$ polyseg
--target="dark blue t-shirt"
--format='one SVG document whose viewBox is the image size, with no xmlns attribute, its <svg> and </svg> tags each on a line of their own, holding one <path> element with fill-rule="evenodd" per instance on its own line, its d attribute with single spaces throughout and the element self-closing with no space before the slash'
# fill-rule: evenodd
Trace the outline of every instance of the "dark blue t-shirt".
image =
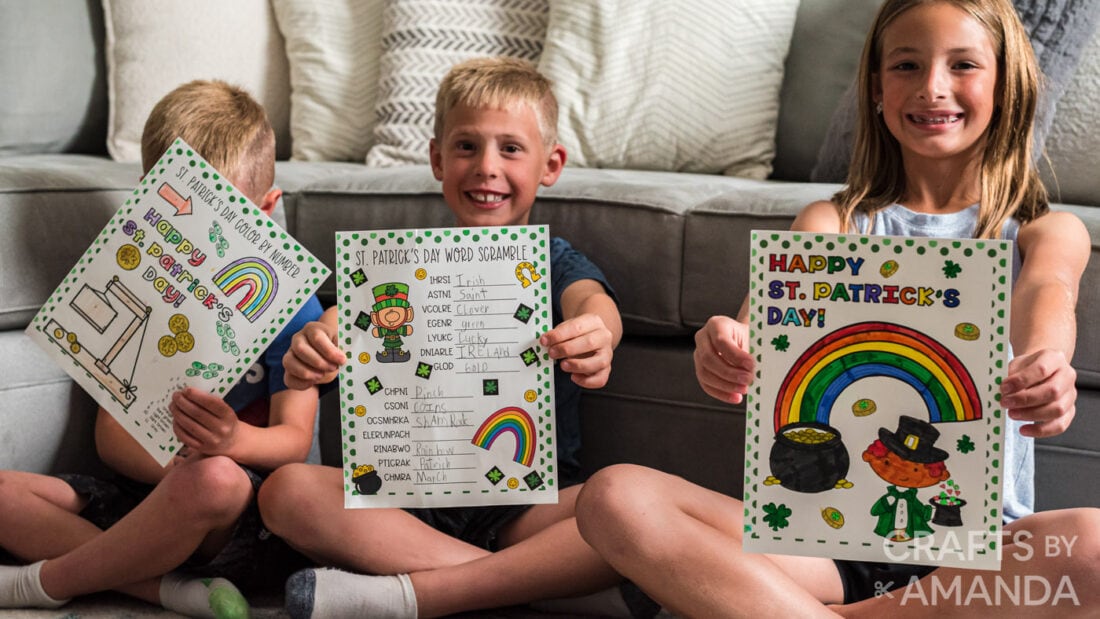
<svg viewBox="0 0 1100 619">
<path fill-rule="evenodd" d="M 581 443 L 579 411 L 579 401 L 582 390 L 571 378 L 569 374 L 555 364 L 555 403 L 558 445 L 557 449 L 560 487 L 564 487 L 583 480 L 578 455 Z M 589 279 L 599 282 L 611 298 L 618 302 L 613 290 L 600 269 L 585 256 L 560 237 L 552 237 L 550 241 L 551 285 L 551 296 L 554 327 L 562 322 L 561 295 L 568 286 L 580 280 Z"/>
<path fill-rule="evenodd" d="M 224 399 L 236 412 L 240 420 L 259 427 L 267 427 L 269 420 L 269 403 L 271 395 L 288 388 L 285 383 L 285 370 L 282 363 L 283 356 L 289 349 L 293 335 L 298 332 L 307 322 L 318 320 L 322 312 L 320 303 L 316 296 L 311 296 L 299 309 L 295 315 L 271 343 L 267 349 L 243 375 L 239 383 L 231 389 Z"/>
</svg>

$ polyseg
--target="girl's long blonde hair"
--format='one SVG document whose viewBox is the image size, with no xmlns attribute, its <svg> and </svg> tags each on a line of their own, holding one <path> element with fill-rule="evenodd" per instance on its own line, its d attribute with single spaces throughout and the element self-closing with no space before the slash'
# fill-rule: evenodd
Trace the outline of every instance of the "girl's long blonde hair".
<svg viewBox="0 0 1100 619">
<path fill-rule="evenodd" d="M 981 195 L 977 225 L 974 234 L 975 238 L 997 238 L 1006 219 L 1013 216 L 1025 224 L 1049 211 L 1047 194 L 1033 163 L 1032 133 L 1041 74 L 1026 32 L 1009 0 L 887 0 L 880 9 L 863 48 L 858 78 L 858 118 L 853 152 L 846 184 L 832 199 L 840 210 L 842 230 L 848 230 L 854 214 L 858 209 L 873 218 L 875 212 L 900 200 L 906 189 L 900 147 L 883 120 L 873 109 L 873 76 L 880 71 L 884 30 L 899 15 L 916 6 L 946 1 L 966 12 L 983 25 L 989 35 L 998 59 L 998 78 L 996 107 L 986 134 L 980 170 Z"/>
</svg>

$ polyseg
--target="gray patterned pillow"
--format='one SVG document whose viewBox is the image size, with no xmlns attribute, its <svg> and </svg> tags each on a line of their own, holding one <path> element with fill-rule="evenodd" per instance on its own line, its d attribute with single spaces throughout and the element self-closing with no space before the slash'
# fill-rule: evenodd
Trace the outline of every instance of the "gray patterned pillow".
<svg viewBox="0 0 1100 619">
<path fill-rule="evenodd" d="M 1100 7 L 1095 0 L 1014 0 L 1014 4 L 1028 33 L 1045 80 L 1038 102 L 1033 139 L 1037 157 L 1042 152 L 1058 102 L 1073 76 L 1084 49 L 1100 22 Z M 853 83 L 846 92 L 834 114 L 810 178 L 816 182 L 842 182 L 846 179 L 855 130 L 856 101 Z"/>
<path fill-rule="evenodd" d="M 548 0 L 388 0 L 384 7 L 382 49 L 380 68 L 379 98 L 376 108 L 375 143 L 366 156 L 367 165 L 381 166 L 428 163 L 428 143 L 432 136 L 436 92 L 441 79 L 454 64 L 474 57 L 509 56 L 536 62 L 542 51 L 549 11 Z"/>
</svg>

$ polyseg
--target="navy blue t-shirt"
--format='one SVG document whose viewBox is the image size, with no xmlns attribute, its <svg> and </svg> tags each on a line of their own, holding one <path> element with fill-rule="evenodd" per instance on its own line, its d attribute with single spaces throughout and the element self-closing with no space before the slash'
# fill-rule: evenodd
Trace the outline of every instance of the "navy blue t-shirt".
<svg viewBox="0 0 1100 619">
<path fill-rule="evenodd" d="M 299 309 L 295 315 L 271 343 L 267 349 L 242 376 L 240 382 L 230 390 L 223 400 L 235 410 L 240 420 L 258 427 L 267 427 L 269 420 L 269 403 L 271 395 L 288 388 L 285 383 L 285 370 L 282 363 L 283 356 L 289 349 L 293 335 L 299 331 L 306 323 L 318 320 L 322 313 L 321 305 L 316 296 L 311 296 Z"/>
<path fill-rule="evenodd" d="M 579 403 L 582 388 L 572 381 L 569 374 L 555 364 L 555 403 L 557 428 L 559 479 L 560 486 L 564 487 L 583 480 L 578 454 L 581 445 Z M 580 280 L 589 279 L 599 282 L 611 298 L 618 302 L 613 290 L 600 269 L 585 256 L 560 237 L 552 237 L 550 241 L 551 285 L 551 296 L 554 327 L 562 322 L 561 295 L 568 286 Z"/>
</svg>

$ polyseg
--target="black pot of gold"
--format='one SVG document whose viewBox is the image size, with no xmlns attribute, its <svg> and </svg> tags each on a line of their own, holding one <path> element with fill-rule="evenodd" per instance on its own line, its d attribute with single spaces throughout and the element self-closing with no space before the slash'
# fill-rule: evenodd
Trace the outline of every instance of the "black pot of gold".
<svg viewBox="0 0 1100 619">
<path fill-rule="evenodd" d="M 797 422 L 782 427 L 776 435 L 769 459 L 772 475 L 781 486 L 797 492 L 815 493 L 833 489 L 840 480 L 844 479 L 849 469 L 849 457 L 838 430 L 826 424 L 815 422 Z"/>
<path fill-rule="evenodd" d="M 361 465 L 354 470 L 352 480 L 357 490 L 360 495 L 375 495 L 382 486 L 382 481 L 377 471 L 370 465 Z"/>
</svg>

